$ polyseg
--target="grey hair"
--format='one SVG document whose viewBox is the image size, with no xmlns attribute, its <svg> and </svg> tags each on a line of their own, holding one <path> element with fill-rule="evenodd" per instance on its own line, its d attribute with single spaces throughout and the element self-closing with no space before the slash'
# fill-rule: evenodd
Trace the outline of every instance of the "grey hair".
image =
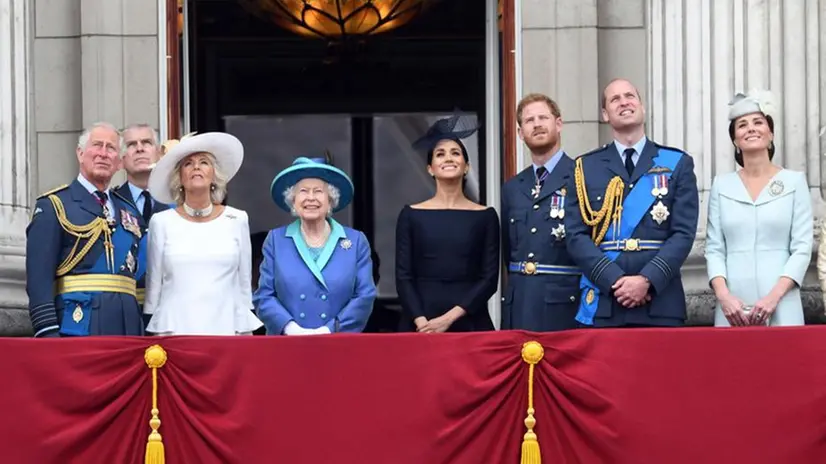
<svg viewBox="0 0 826 464">
<path fill-rule="evenodd" d="M 325 182 L 327 189 L 330 206 L 327 216 L 331 217 L 334 210 L 338 207 L 341 197 L 340 190 L 332 184 Z M 295 199 L 295 185 L 293 185 L 284 190 L 283 195 L 284 201 L 290 208 L 290 212 L 292 216 L 297 217 L 298 215 L 294 205 Z"/>
<path fill-rule="evenodd" d="M 122 129 L 120 133 L 122 139 L 124 134 L 125 135 L 127 131 L 141 129 L 149 129 L 152 135 L 154 144 L 156 147 L 159 146 L 159 137 L 157 132 L 151 125 L 144 123 L 137 123 L 126 126 Z M 127 149 L 125 145 L 121 143 L 122 148 L 121 149 L 122 154 L 125 154 Z"/>
<path fill-rule="evenodd" d="M 123 145 L 123 140 L 122 133 L 113 125 L 107 122 L 96 122 L 84 129 L 78 139 L 77 148 L 85 151 L 85 149 L 92 131 L 99 128 L 109 129 L 118 135 L 119 154 Z"/>
<path fill-rule="evenodd" d="M 177 205 L 181 205 L 185 200 L 185 193 L 180 178 L 180 173 L 183 162 L 187 158 L 196 154 L 203 153 L 209 158 L 213 168 L 213 181 L 210 190 L 210 199 L 213 204 L 218 205 L 222 203 L 226 197 L 227 191 L 227 177 L 221 169 L 214 155 L 207 152 L 197 152 L 186 156 L 178 162 L 170 175 L 169 184 L 170 193 L 174 201 Z"/>
</svg>

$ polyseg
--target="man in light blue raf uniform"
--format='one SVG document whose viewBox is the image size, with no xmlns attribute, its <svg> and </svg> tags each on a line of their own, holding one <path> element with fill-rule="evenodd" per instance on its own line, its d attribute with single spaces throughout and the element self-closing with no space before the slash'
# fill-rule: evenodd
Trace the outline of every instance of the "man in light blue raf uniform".
<svg viewBox="0 0 826 464">
<path fill-rule="evenodd" d="M 503 255 L 507 269 L 507 285 L 503 293 L 501 328 L 537 331 L 553 331 L 575 328 L 580 272 L 566 250 L 565 204 L 573 188 L 573 160 L 567 156 L 561 148 L 562 117 L 557 103 L 545 95 L 531 93 L 522 99 L 517 108 L 518 133 L 531 152 L 532 164 L 503 185 L 501 219 L 502 217 Z"/>
<path fill-rule="evenodd" d="M 121 164 L 120 153 L 121 143 L 119 131 L 107 123 L 98 123 L 85 130 L 79 138 L 76 153 L 79 163 L 79 175 L 71 184 L 62 186 L 38 197 L 27 232 L 26 272 L 30 315 L 35 337 L 106 335 L 143 335 L 144 327 L 136 298 L 137 255 L 144 226 L 140 214 L 131 201 L 109 189 L 110 180 Z"/>
<path fill-rule="evenodd" d="M 123 167 L 127 174 L 127 181 L 115 190 L 119 195 L 131 201 L 141 213 L 143 221 L 142 238 L 137 261 L 138 265 L 136 274 L 138 303 L 142 308 L 145 296 L 147 233 L 150 219 L 154 214 L 169 209 L 169 205 L 154 200 L 147 188 L 148 180 L 153 167 L 158 161 L 160 157 L 160 148 L 157 133 L 149 124 L 135 124 L 126 127 L 122 132 L 123 142 Z M 145 314 L 146 324 L 151 316 Z"/>
<path fill-rule="evenodd" d="M 608 84 L 603 93 L 602 117 L 612 128 L 614 141 L 577 159 L 575 165 L 575 195 L 570 195 L 566 210 L 567 249 L 582 270 L 581 299 L 576 321 L 585 326 L 614 327 L 683 326 L 686 318 L 686 305 L 680 270 L 692 247 L 697 228 L 699 199 L 692 157 L 681 150 L 657 144 L 647 139 L 644 133 L 644 110 L 638 90 L 627 80 L 617 79 Z"/>
</svg>

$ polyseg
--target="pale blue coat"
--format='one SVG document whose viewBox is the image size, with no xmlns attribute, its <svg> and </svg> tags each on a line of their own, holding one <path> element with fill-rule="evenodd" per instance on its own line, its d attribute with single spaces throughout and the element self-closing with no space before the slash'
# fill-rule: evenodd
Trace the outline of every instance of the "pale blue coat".
<svg viewBox="0 0 826 464">
<path fill-rule="evenodd" d="M 724 277 L 731 293 L 749 306 L 768 294 L 782 275 L 791 279 L 798 285 L 783 297 L 770 321 L 770 325 L 803 325 L 804 319 L 800 289 L 811 258 L 813 242 L 813 221 L 811 200 L 805 174 L 785 169 L 775 175 L 759 195 L 757 201 L 753 201 L 737 172 L 720 175 L 713 182 L 708 208 L 708 223 L 706 245 L 706 256 L 709 281 L 719 276 Z M 729 326 L 718 303 L 715 312 L 715 326 Z"/>
<path fill-rule="evenodd" d="M 369 243 L 363 233 L 344 226 L 330 219 L 331 233 L 317 260 L 313 259 L 300 231 L 299 221 L 271 230 L 264 243 L 259 285 L 253 299 L 259 317 L 265 325 L 268 335 L 281 335 L 288 322 L 293 321 L 304 328 L 311 329 L 326 326 L 333 332 L 362 332 L 372 311 L 377 292 L 373 279 L 373 268 Z"/>
</svg>

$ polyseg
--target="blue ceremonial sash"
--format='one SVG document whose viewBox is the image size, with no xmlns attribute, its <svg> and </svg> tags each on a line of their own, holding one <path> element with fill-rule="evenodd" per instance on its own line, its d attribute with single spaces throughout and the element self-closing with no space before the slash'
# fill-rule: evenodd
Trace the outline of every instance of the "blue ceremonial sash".
<svg viewBox="0 0 826 464">
<path fill-rule="evenodd" d="M 653 188 L 655 175 L 663 175 L 669 180 L 683 153 L 678 151 L 664 148 L 660 148 L 654 162 L 653 171 L 657 168 L 668 168 L 656 173 L 650 172 L 641 177 L 624 201 L 619 231 L 611 227 L 609 240 L 618 241 L 632 238 L 632 234 L 656 199 L 657 199 L 651 192 Z M 586 325 L 593 325 L 593 320 L 597 311 L 600 294 L 599 289 L 583 274 L 580 281 L 581 296 L 576 321 Z M 620 255 L 621 251 L 617 250 L 604 251 L 605 256 L 612 262 Z"/>
</svg>

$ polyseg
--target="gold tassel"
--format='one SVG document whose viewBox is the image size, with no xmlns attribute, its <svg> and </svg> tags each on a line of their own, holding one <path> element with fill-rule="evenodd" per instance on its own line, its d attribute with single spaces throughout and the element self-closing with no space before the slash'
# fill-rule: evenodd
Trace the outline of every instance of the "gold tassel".
<svg viewBox="0 0 826 464">
<path fill-rule="evenodd" d="M 536 420 L 534 416 L 533 397 L 534 393 L 533 386 L 535 365 L 544 357 L 544 350 L 541 344 L 535 341 L 525 342 L 522 348 L 521 354 L 524 361 L 529 364 L 528 397 L 528 403 L 527 416 L 524 421 L 527 431 L 524 435 L 521 450 L 521 464 L 541 464 L 541 454 L 537 436 L 534 430 L 536 424 Z"/>
<path fill-rule="evenodd" d="M 162 437 L 158 430 L 161 424 L 158 407 L 157 396 L 158 385 L 157 378 L 157 370 L 165 365 L 167 358 L 167 354 L 163 348 L 159 345 L 153 345 L 146 349 L 145 354 L 145 360 L 147 365 L 152 371 L 152 401 L 151 418 L 149 422 L 151 430 L 148 440 L 145 457 L 145 464 L 165 464 L 165 458 L 164 446 L 162 441 Z"/>
</svg>

